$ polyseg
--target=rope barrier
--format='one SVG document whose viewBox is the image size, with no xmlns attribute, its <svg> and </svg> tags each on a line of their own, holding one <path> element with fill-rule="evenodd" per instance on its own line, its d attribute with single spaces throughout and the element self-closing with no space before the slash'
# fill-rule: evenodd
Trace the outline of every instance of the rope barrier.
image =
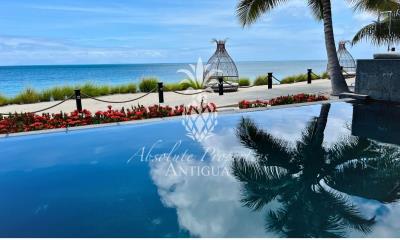
<svg viewBox="0 0 400 240">
<path fill-rule="evenodd" d="M 33 114 L 45 111 L 60 105 L 69 100 L 75 97 L 73 96 L 75 95 L 71 95 L 71 96 L 58 103 L 46 108 L 31 112 L 29 112 L 27 113 Z M 13 115 L 16 113 L 12 114 L 14 113 L 0 113 L 0 115 L 9 116 Z"/>
<path fill-rule="evenodd" d="M 272 75 L 273 79 L 279 82 L 280 84 L 281 82 L 282 81 L 278 79 L 273 75 Z"/>
<path fill-rule="evenodd" d="M 176 91 L 171 91 L 174 93 L 181 95 L 193 95 L 200 94 L 206 92 L 210 92 L 206 90 L 201 90 L 203 91 L 192 93 L 184 93 Z"/>
<path fill-rule="evenodd" d="M 99 99 L 95 97 L 88 95 L 82 92 L 81 94 L 86 97 L 100 102 L 115 104 L 119 104 L 126 103 L 138 100 L 145 97 L 154 92 L 158 89 L 156 88 L 151 91 L 141 96 L 136 98 L 123 101 L 110 101 Z"/>
<path fill-rule="evenodd" d="M 313 72 L 311 72 L 313 75 L 320 79 L 322 79 L 322 77 Z"/>
</svg>

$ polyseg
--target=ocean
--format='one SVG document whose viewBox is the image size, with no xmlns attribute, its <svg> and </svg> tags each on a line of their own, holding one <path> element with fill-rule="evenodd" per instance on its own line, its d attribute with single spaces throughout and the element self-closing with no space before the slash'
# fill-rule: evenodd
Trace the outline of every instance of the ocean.
<svg viewBox="0 0 400 240">
<path fill-rule="evenodd" d="M 38 90 L 42 90 L 50 87 L 64 85 L 74 85 L 89 82 L 97 84 L 110 84 L 135 83 L 139 82 L 141 78 L 150 76 L 155 77 L 164 82 L 178 82 L 185 78 L 185 74 L 176 72 L 180 69 L 190 69 L 188 63 L 163 63 L 161 64 L 120 64 L 98 65 L 65 65 L 31 66 L 8 66 L 0 67 L 0 94 L 7 96 L 14 96 L 26 88 L 30 87 Z M 320 73 L 326 70 L 327 62 L 318 60 L 319 61 L 269 61 L 247 62 L 236 62 L 240 77 L 249 77 L 252 81 L 258 76 L 272 71 L 277 78 L 281 78 L 290 75 L 302 73 L 306 73 L 308 68 L 312 68 L 314 72 Z"/>
</svg>

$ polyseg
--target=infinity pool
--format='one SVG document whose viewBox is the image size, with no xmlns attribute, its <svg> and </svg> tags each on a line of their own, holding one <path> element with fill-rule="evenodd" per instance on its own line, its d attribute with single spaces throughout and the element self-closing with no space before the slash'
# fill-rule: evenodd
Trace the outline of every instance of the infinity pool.
<svg viewBox="0 0 400 240">
<path fill-rule="evenodd" d="M 400 237 L 400 145 L 400 106 L 338 102 L 327 105 L 317 105 L 233 114 L 219 114 L 207 133 L 209 137 L 202 141 L 190 138 L 191 133 L 181 119 L 164 120 L 159 122 L 18 137 L 0 138 L 0 237 L 291 237 Z"/>
</svg>

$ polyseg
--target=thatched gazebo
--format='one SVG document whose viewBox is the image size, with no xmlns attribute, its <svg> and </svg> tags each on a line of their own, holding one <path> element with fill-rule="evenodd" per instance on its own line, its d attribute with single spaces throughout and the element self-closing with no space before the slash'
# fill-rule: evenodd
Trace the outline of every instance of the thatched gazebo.
<svg viewBox="0 0 400 240">
<path fill-rule="evenodd" d="M 356 70 L 356 63 L 354 59 L 347 49 L 346 48 L 346 43 L 349 41 L 341 41 L 340 40 L 337 54 L 338 56 L 340 65 L 342 68 L 345 75 L 354 74 L 355 74 Z"/>
<path fill-rule="evenodd" d="M 239 78 L 239 74 L 236 65 L 228 53 L 225 46 L 226 40 L 218 40 L 214 39 L 213 42 L 217 43 L 217 48 L 214 54 L 210 58 L 207 63 L 207 69 L 205 73 L 205 76 L 209 75 L 209 86 L 215 86 L 215 84 L 218 80 L 222 79 L 225 81 L 224 86 L 224 91 L 237 91 L 238 85 L 237 81 Z"/>
</svg>

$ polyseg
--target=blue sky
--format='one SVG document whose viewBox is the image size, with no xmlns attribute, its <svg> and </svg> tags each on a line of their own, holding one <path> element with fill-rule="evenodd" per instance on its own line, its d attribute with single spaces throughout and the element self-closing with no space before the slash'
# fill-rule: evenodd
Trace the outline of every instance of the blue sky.
<svg viewBox="0 0 400 240">
<path fill-rule="evenodd" d="M 215 47 L 211 42 L 212 38 L 229 38 L 227 47 L 234 60 L 241 61 L 326 59 L 323 35 L 323 25 L 312 18 L 304 0 L 289 0 L 287 4 L 266 15 L 250 28 L 242 28 L 235 16 L 236 0 L 203 0 L 199 1 L 181 0 L 148 0 L 142 1 L 124 0 L 84 0 L 78 1 L 68 0 L 20 0 L 16 1 L 0 0 L 0 65 L 62 64 L 109 63 L 148 63 L 171 62 L 195 62 L 198 57 L 208 59 Z M 350 39 L 361 26 L 370 22 L 376 18 L 369 13 L 354 13 L 345 0 L 332 0 L 336 40 Z M 369 44 L 361 44 L 350 49 L 356 58 L 370 58 L 377 49 Z"/>
</svg>

